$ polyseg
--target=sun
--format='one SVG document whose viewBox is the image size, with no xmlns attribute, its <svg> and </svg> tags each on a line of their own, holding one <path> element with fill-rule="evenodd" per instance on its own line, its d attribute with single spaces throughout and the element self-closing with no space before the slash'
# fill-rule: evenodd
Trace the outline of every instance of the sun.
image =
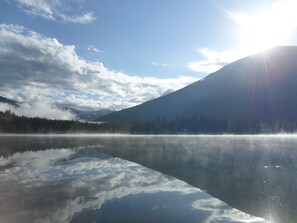
<svg viewBox="0 0 297 223">
<path fill-rule="evenodd" d="M 239 24 L 240 30 L 240 43 L 243 50 L 249 53 L 256 53 L 260 51 L 265 50 L 277 45 L 285 45 L 288 39 L 293 33 L 297 26 L 297 15 L 296 11 L 297 7 L 297 0 L 291 0 L 285 1 L 283 0 L 279 0 L 274 3 L 267 11 L 259 12 L 253 15 L 244 14 L 240 13 L 231 13 L 232 18 Z"/>
</svg>

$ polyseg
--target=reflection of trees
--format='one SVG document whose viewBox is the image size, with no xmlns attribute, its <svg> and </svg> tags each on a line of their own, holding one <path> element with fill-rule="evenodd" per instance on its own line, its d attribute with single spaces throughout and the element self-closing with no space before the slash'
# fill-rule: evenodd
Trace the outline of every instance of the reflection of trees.
<svg viewBox="0 0 297 223">
<path fill-rule="evenodd" d="M 79 135 L 70 135 L 66 136 L 52 135 L 45 136 L 41 135 L 28 135 L 8 136 L 2 135 L 4 136 L 0 136 L 0 156 L 4 156 L 6 157 L 16 152 L 33 151 L 43 150 L 55 148 L 73 148 L 83 146 L 87 146 L 96 145 L 99 143 L 98 138 L 94 137 L 79 137 Z"/>
</svg>

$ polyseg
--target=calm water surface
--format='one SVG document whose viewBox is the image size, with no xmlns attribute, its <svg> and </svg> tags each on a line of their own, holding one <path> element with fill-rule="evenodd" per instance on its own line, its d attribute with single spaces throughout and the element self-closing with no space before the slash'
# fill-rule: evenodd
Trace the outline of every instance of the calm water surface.
<svg viewBox="0 0 297 223">
<path fill-rule="evenodd" d="M 113 135 L 109 136 L 87 135 L 64 135 L 12 136 L 0 136 L 0 223 L 17 222 L 183 222 L 219 223 L 238 222 L 266 222 L 263 218 L 270 222 L 297 222 L 297 214 L 295 210 L 297 203 L 297 136 L 129 136 Z"/>
</svg>

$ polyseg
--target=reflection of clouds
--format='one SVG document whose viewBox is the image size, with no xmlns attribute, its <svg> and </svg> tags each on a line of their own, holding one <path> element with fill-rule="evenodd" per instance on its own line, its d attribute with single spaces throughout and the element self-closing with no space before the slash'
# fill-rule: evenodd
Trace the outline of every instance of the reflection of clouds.
<svg viewBox="0 0 297 223">
<path fill-rule="evenodd" d="M 236 222 L 257 223 L 262 223 L 266 222 L 263 219 L 249 215 L 236 209 L 230 209 L 230 207 L 226 204 L 219 200 L 211 197 L 207 199 L 200 199 L 192 203 L 192 209 L 203 210 L 207 211 L 212 214 L 210 214 L 206 222 L 204 223 L 221 222 Z"/>
<path fill-rule="evenodd" d="M 12 163 L 12 161 L 4 158 L 2 157 L 0 157 L 0 168 L 3 168 L 8 165 Z"/>
<path fill-rule="evenodd" d="M 30 151 L 23 153 L 16 153 L 7 159 L 0 158 L 0 166 L 6 165 L 10 163 L 15 163 L 13 168 L 8 168 L 4 169 L 4 173 L 0 175 L 0 180 L 4 181 L 8 179 L 11 180 L 16 180 L 19 182 L 27 183 L 32 181 L 35 182 L 40 181 L 44 181 L 48 180 L 47 175 L 47 171 L 49 167 L 50 169 L 51 164 L 58 160 L 66 158 L 76 153 L 74 151 L 69 149 L 64 149 L 56 150 L 50 149 L 52 150 L 48 150 L 36 152 Z"/>
<path fill-rule="evenodd" d="M 198 189 L 192 187 L 185 183 L 174 178 L 170 177 L 128 161 L 117 158 L 109 157 L 102 158 L 94 157 L 80 157 L 79 154 L 75 155 L 75 150 L 67 149 L 62 149 L 58 150 L 50 150 L 34 152 L 17 153 L 7 159 L 1 158 L 0 165 L 14 162 L 14 166 L 9 167 L 0 172 L 0 213 L 1 219 L 5 222 L 71 222 L 74 216 L 86 210 L 99 210 L 104 203 L 128 196 L 144 193 L 171 192 L 178 192 L 181 196 L 186 194 L 193 196 L 201 195 L 204 200 L 198 200 L 192 204 L 193 209 L 204 215 L 209 215 L 208 222 L 215 222 L 223 220 L 226 222 L 255 222 L 254 218 L 251 217 L 231 208 L 220 201 L 211 197 Z M 188 202 L 189 208 L 191 203 Z"/>
</svg>

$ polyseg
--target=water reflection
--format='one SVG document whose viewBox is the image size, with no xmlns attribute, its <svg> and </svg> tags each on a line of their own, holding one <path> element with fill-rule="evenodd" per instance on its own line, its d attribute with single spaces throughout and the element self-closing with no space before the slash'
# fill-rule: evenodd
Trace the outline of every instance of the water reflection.
<svg viewBox="0 0 297 223">
<path fill-rule="evenodd" d="M 134 138 L 127 140 L 120 139 L 112 141 L 108 140 L 102 142 L 103 148 L 100 150 L 106 153 L 139 163 L 143 165 L 157 170 L 185 181 L 207 192 L 232 206 L 245 212 L 256 216 L 260 216 L 272 222 L 280 222 L 295 223 L 297 217 L 295 209 L 297 205 L 297 179 L 294 177 L 297 173 L 297 137 L 293 135 L 289 136 L 219 136 L 167 137 L 148 137 Z"/>
<path fill-rule="evenodd" d="M 198 189 L 176 179 L 128 161 L 103 154 L 99 152 L 103 147 L 81 147 L 73 149 L 49 149 L 42 151 L 17 152 L 6 158 L 0 157 L 0 209 L 1 223 L 20 222 L 143 222 L 253 222 L 264 222 L 263 220 L 250 216 L 232 208 Z"/>
</svg>

